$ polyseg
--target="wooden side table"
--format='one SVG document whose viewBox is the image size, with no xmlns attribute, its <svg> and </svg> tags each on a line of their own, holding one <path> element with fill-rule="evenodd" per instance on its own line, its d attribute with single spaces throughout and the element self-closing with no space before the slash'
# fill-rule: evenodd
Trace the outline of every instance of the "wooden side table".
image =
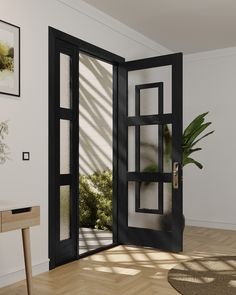
<svg viewBox="0 0 236 295">
<path fill-rule="evenodd" d="M 22 235 L 24 255 L 26 276 L 27 287 L 28 295 L 33 295 L 32 272 L 31 258 L 30 239 L 30 234 L 29 229 L 31 226 L 35 226 L 40 224 L 40 207 L 30 204 L 16 204 L 5 201 L 0 201 L 0 232 L 5 232 L 20 229 L 22 230 Z"/>
</svg>

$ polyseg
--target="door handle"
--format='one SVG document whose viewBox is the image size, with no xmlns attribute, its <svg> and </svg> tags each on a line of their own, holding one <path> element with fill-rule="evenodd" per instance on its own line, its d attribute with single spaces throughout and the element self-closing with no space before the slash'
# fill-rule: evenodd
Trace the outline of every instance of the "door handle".
<svg viewBox="0 0 236 295">
<path fill-rule="evenodd" d="M 174 189 L 178 189 L 179 187 L 179 164 L 178 162 L 174 162 L 173 165 L 173 187 Z"/>
</svg>

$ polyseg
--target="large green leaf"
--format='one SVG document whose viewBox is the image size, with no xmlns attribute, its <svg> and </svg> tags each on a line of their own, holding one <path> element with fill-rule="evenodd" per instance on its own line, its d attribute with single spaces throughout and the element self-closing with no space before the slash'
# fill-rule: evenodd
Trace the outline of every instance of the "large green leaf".
<svg viewBox="0 0 236 295">
<path fill-rule="evenodd" d="M 214 131 L 209 132 L 199 138 L 198 138 L 201 133 L 207 128 L 211 125 L 211 122 L 204 123 L 205 119 L 205 116 L 209 113 L 207 112 L 196 117 L 188 126 L 185 130 L 183 134 L 182 144 L 183 150 L 183 166 L 185 166 L 189 164 L 195 164 L 198 168 L 202 169 L 203 168 L 202 164 L 192 158 L 188 156 L 193 153 L 201 150 L 201 148 L 193 148 L 199 141 L 213 133 Z"/>
<path fill-rule="evenodd" d="M 190 134 L 186 142 L 185 143 L 185 144 L 190 145 L 194 142 L 194 141 L 207 127 L 211 125 L 211 122 L 208 122 L 203 124 L 191 134 Z"/>
<path fill-rule="evenodd" d="M 188 155 L 187 156 L 195 152 L 202 150 L 202 148 L 196 148 L 194 149 L 188 149 L 184 150 L 184 154 Z"/>
<path fill-rule="evenodd" d="M 203 165 L 197 161 L 189 157 L 187 157 L 183 159 L 183 166 L 186 166 L 188 164 L 195 164 L 198 168 L 202 169 L 203 167 Z"/>
<path fill-rule="evenodd" d="M 184 137 L 186 137 L 190 134 L 204 122 L 204 118 L 208 113 L 209 112 L 204 112 L 206 113 L 201 114 L 194 119 L 186 128 L 183 134 Z"/>
<path fill-rule="evenodd" d="M 192 143 L 191 147 L 192 147 L 198 143 L 199 141 L 213 133 L 214 133 L 214 129 L 213 131 L 207 133 L 203 136 L 199 138 L 199 139 Z"/>
</svg>

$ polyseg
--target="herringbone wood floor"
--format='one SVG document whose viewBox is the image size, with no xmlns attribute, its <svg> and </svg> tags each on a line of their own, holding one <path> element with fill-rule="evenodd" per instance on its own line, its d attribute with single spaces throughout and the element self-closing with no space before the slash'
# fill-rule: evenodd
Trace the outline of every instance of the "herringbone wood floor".
<svg viewBox="0 0 236 295">
<path fill-rule="evenodd" d="M 174 295 L 179 294 L 167 283 L 167 271 L 181 261 L 187 260 L 191 258 L 218 255 L 236 255 L 236 231 L 231 231 L 191 227 L 186 227 L 184 237 L 184 252 L 180 254 L 168 253 L 152 249 L 148 249 L 128 246 L 120 246 L 60 267 L 52 271 L 34 277 L 34 289 L 35 295 L 112 295 L 151 295 L 155 294 L 164 295 Z M 23 281 L 8 287 L 0 289 L 0 295 L 21 295 L 26 294 L 25 282 Z"/>
</svg>

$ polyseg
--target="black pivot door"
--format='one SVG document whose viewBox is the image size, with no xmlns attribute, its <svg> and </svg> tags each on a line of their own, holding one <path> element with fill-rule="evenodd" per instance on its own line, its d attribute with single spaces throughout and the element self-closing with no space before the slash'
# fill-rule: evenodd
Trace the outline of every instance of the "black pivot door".
<svg viewBox="0 0 236 295">
<path fill-rule="evenodd" d="M 168 55 L 123 63 L 119 69 L 119 132 L 119 179 L 120 183 L 118 191 L 119 201 L 118 206 L 118 239 L 120 243 L 154 247 L 172 251 L 182 251 L 182 245 L 182 158 L 182 53 Z"/>
<path fill-rule="evenodd" d="M 82 227 L 80 223 L 81 209 L 80 202 L 81 198 L 80 189 L 80 169 L 82 161 L 81 151 L 82 141 L 88 143 L 95 142 L 89 147 L 96 151 L 95 147 L 107 156 L 104 151 L 104 147 L 99 146 L 99 139 L 93 135 L 95 129 L 99 132 L 103 127 L 105 136 L 111 146 L 112 162 L 112 227 L 113 237 L 112 244 L 104 245 L 104 248 L 117 244 L 117 198 L 118 176 L 118 134 L 117 129 L 118 116 L 117 112 L 118 90 L 118 70 L 119 64 L 124 62 L 123 58 L 100 48 L 55 29 L 49 27 L 49 256 L 51 269 L 65 263 L 79 258 L 103 248 L 103 242 L 99 248 L 83 253 L 80 249 L 87 241 L 80 236 L 79 229 Z M 110 131 L 109 126 L 99 119 L 99 112 L 101 108 L 105 115 L 109 114 L 109 121 L 112 126 Z M 97 73 L 96 80 L 103 86 L 97 89 L 91 78 L 87 78 L 91 72 Z M 91 161 L 84 160 L 87 166 L 93 164 L 94 171 L 98 170 L 97 162 L 93 160 L 95 153 L 91 153 Z M 111 78 L 98 61 L 110 64 Z M 89 94 L 88 88 L 92 92 L 99 93 L 96 105 Z M 87 76 L 83 76 L 82 67 L 86 56 L 86 70 Z M 103 92 L 109 93 L 111 99 L 101 99 Z M 83 116 L 91 124 L 81 126 Z M 86 103 L 87 109 L 80 112 Z M 86 88 L 81 82 L 86 81 Z M 94 128 L 85 129 L 88 125 Z M 97 120 L 91 120 L 91 113 L 93 117 Z M 96 159 L 99 161 L 99 152 Z M 111 88 L 106 83 L 107 79 Z M 99 126 L 99 121 L 104 124 Z M 92 237 L 88 235 L 88 240 Z"/>
</svg>

